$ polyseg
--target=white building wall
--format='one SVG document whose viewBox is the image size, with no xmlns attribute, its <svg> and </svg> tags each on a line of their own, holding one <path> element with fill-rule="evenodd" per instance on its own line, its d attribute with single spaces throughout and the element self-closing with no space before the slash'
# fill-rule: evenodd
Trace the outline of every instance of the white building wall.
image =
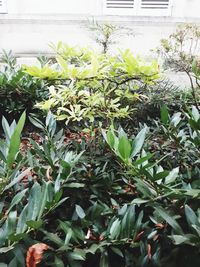
<svg viewBox="0 0 200 267">
<path fill-rule="evenodd" d="M 172 0 L 172 16 L 175 17 L 192 18 L 200 18 L 200 0 Z"/>
<path fill-rule="evenodd" d="M 200 0 L 186 0 L 185 8 L 184 10 L 183 17 L 193 17 L 200 18 Z"/>
<path fill-rule="evenodd" d="M 48 0 L 7 0 L 8 12 L 8 14 L 91 14 L 96 14 L 100 12 L 98 3 L 99 5 L 99 1 L 101 5 L 101 0 Z"/>
<path fill-rule="evenodd" d="M 8 14 L 22 15 L 25 14 L 78 14 L 93 15 L 97 15 L 101 16 L 105 14 L 103 14 L 103 0 L 7 0 Z M 171 0 L 172 5 L 171 12 L 172 17 L 189 17 L 196 18 L 200 17 L 200 0 Z"/>
<path fill-rule="evenodd" d="M 102 21 L 106 20 L 115 23 L 132 28 L 136 33 L 136 37 L 128 36 L 120 39 L 115 47 L 130 48 L 133 52 L 148 55 L 150 49 L 154 48 L 159 44 L 159 40 L 166 37 L 174 31 L 177 23 L 184 22 L 193 22 L 200 23 L 200 0 L 172 0 L 172 16 L 164 17 L 158 17 L 150 16 L 146 17 L 136 16 L 105 16 L 103 13 L 103 0 L 7 0 L 8 14 L 0 14 L 0 54 L 2 48 L 8 50 L 10 49 L 21 55 L 36 55 L 39 53 L 50 53 L 51 49 L 48 46 L 50 42 L 56 43 L 61 40 L 71 45 L 76 45 L 88 46 L 86 45 L 96 46 L 91 37 L 92 33 L 88 31 L 86 25 L 88 19 L 95 18 Z"/>
<path fill-rule="evenodd" d="M 171 13 L 173 17 L 184 17 L 185 9 L 186 11 L 187 1 L 189 0 L 173 0 L 172 4 L 172 8 Z"/>
</svg>

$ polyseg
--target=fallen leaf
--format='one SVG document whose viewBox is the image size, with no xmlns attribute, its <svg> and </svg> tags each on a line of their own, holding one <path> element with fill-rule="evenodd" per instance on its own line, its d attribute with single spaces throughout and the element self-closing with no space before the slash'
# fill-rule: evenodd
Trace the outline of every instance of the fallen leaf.
<svg viewBox="0 0 200 267">
<path fill-rule="evenodd" d="M 38 243 L 30 247 L 29 248 L 27 252 L 26 261 L 26 267 L 36 267 L 37 264 L 41 262 L 44 251 L 48 249 L 49 247 L 49 246 L 43 243 Z"/>
</svg>

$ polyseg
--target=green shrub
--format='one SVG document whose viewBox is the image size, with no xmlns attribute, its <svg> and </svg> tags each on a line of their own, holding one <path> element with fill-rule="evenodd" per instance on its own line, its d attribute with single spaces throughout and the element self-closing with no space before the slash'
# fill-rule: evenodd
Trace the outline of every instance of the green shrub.
<svg viewBox="0 0 200 267">
<path fill-rule="evenodd" d="M 5 50 L 1 60 L 2 62 L 2 66 L 0 70 L 0 96 L 1 100 L 0 105 L 0 114 L 6 115 L 10 114 L 12 116 L 18 117 L 23 110 L 27 109 L 27 113 L 28 112 L 32 111 L 36 102 L 46 98 L 48 93 L 45 82 L 41 80 L 36 79 L 24 72 L 23 68 L 17 65 L 16 59 L 11 52 L 7 53 L 6 54 Z"/>
<path fill-rule="evenodd" d="M 32 123 L 42 131 L 38 139 L 27 138 L 28 148 L 19 150 L 18 142 L 25 118 L 23 114 L 17 125 L 13 124 L 9 126 L 4 118 L 3 122 L 6 139 L 0 142 L 1 191 L 0 202 L 1 211 L 0 264 L 6 263 L 10 266 L 25 266 L 24 259 L 26 252 L 31 245 L 42 242 L 48 244 L 49 248 L 43 256 L 42 266 L 81 266 L 117 267 L 146 266 L 199 266 L 199 248 L 200 244 L 199 223 L 199 199 L 200 195 L 199 184 L 200 175 L 199 160 L 200 132 L 200 115 L 196 107 L 186 113 L 176 113 L 171 116 L 165 106 L 161 113 L 161 119 L 151 123 L 151 125 L 142 125 L 133 132 L 128 128 L 126 133 L 122 128 L 116 129 L 112 126 L 108 129 L 102 130 L 103 138 L 100 133 L 95 132 L 93 136 L 80 133 L 77 138 L 67 137 L 62 130 L 57 130 L 55 117 L 49 112 L 44 123 L 35 118 L 31 118 Z"/>
<path fill-rule="evenodd" d="M 158 71 L 158 66 L 155 61 L 149 64 L 145 63 L 140 59 L 133 56 L 129 50 L 122 52 L 116 56 L 111 56 L 104 54 L 98 54 L 91 50 L 76 48 L 72 48 L 61 43 L 55 48 L 57 55 L 57 63 L 52 66 L 46 65 L 42 68 L 34 67 L 26 67 L 26 73 L 40 79 L 47 79 L 53 83 L 54 81 L 54 86 L 49 87 L 49 99 L 45 101 L 38 103 L 37 107 L 46 111 L 51 110 L 56 116 L 57 120 L 64 120 L 66 124 L 75 122 L 76 125 L 80 125 L 88 127 L 93 126 L 98 126 L 99 122 L 107 125 L 117 119 L 127 118 L 133 116 L 134 104 L 138 99 L 142 99 L 142 95 L 137 93 L 137 89 L 151 85 L 159 78 Z"/>
<path fill-rule="evenodd" d="M 35 140 L 30 140 L 30 151 L 20 149 L 20 138 L 25 120 L 25 113 L 23 113 L 17 125 L 14 120 L 10 126 L 4 117 L 2 121 L 5 137 L 5 141 L 1 139 L 0 146 L 0 191 L 1 195 L 0 202 L 0 223 L 1 227 L 0 244 L 0 264 L 9 263 L 9 266 L 25 266 L 25 256 L 24 252 L 31 243 L 35 243 L 34 238 L 35 234 L 42 228 L 43 224 L 46 224 L 45 217 L 60 205 L 66 201 L 68 197 L 63 196 L 62 187 L 71 173 L 74 165 L 80 156 L 71 151 L 67 151 L 63 141 L 62 130 L 56 133 L 56 123 L 50 113 L 46 119 L 46 126 L 34 119 L 31 120 L 38 126 L 43 129 L 46 134 L 40 146 Z M 56 179 L 52 182 L 51 174 Z"/>
<path fill-rule="evenodd" d="M 185 104 L 183 109 L 181 102 L 175 104 L 175 108 L 171 102 L 186 95 L 186 103 L 188 103 L 187 93 L 169 95 L 175 88 L 169 83 L 156 83 L 158 79 L 158 67 L 156 63 L 146 64 L 139 58 L 135 58 L 128 50 L 116 56 L 110 56 L 106 54 L 97 54 L 88 49 L 72 48 L 59 43 L 55 49 L 57 54 L 56 61 L 51 62 L 44 58 L 40 58 L 41 66 L 17 68 L 15 59 L 4 58 L 6 65 L 3 72 L 9 74 L 12 78 L 21 73 L 22 78 L 16 80 L 16 84 L 28 90 L 35 84 L 40 95 L 41 89 L 38 84 L 49 86 L 49 97 L 36 105 L 47 113 L 45 120 L 32 115 L 29 120 L 40 131 L 22 138 L 23 129 L 27 115 L 22 114 L 18 122 L 13 121 L 10 125 L 3 116 L 0 144 L 0 266 L 26 267 L 25 259 L 31 245 L 43 243 L 49 247 L 41 256 L 42 262 L 37 266 L 96 267 L 135 267 L 199 266 L 200 262 L 199 252 L 200 246 L 200 167 L 199 163 L 200 133 L 200 114 L 197 107 Z M 160 117 L 155 120 L 146 120 L 146 124 L 133 122 L 134 109 L 139 109 L 138 98 L 143 105 L 158 106 L 161 110 Z M 198 62 L 193 61 L 192 70 L 199 80 L 199 71 Z M 64 130 L 59 127 L 57 120 L 64 120 L 68 126 Z M 31 87 L 20 84 L 25 78 L 30 80 Z M 8 99 L 13 98 L 14 82 Z M 35 91 L 32 96 L 33 100 L 37 100 Z M 166 103 L 171 109 L 166 106 L 160 107 Z M 84 127 L 90 128 L 85 131 Z"/>
</svg>

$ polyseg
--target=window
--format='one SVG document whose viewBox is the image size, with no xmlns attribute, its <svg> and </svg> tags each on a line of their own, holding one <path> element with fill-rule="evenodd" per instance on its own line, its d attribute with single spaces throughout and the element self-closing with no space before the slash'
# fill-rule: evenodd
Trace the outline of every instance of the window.
<svg viewBox="0 0 200 267">
<path fill-rule="evenodd" d="M 104 0 L 104 13 L 110 15 L 133 15 L 154 16 L 168 16 L 170 15 L 171 7 L 171 1 L 173 0 Z"/>
<path fill-rule="evenodd" d="M 7 5 L 6 0 L 0 0 L 0 13 L 7 13 Z"/>
</svg>

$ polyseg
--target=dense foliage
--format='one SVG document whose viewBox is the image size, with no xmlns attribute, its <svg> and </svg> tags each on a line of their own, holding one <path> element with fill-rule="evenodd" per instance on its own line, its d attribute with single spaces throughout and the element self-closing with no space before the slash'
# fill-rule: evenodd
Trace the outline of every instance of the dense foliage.
<svg viewBox="0 0 200 267">
<path fill-rule="evenodd" d="M 7 267 L 55 266 L 62 267 L 169 267 L 198 267 L 200 263 L 200 210 L 199 206 L 200 194 L 200 119 L 198 91 L 195 87 L 195 105 L 192 104 L 194 91 L 181 92 L 177 87 L 167 80 L 161 81 L 157 62 L 145 63 L 140 57 L 135 58 L 129 50 L 119 51 L 118 55 L 99 54 L 90 49 L 69 46 L 59 43 L 54 49 L 57 56 L 51 60 L 41 57 L 38 66 L 18 66 L 15 59 L 9 54 L 4 54 L 4 66 L 0 73 L 1 80 L 2 108 L 9 114 L 21 113 L 20 119 L 11 121 L 2 116 L 2 132 L 0 136 L 0 266 Z M 198 62 L 192 59 L 190 74 L 195 76 L 197 84 L 200 78 Z M 34 130 L 30 133 L 30 128 L 24 130 L 28 120 Z M 43 113 L 33 113 L 33 108 L 39 108 Z M 27 111 L 19 112 L 27 107 Z"/>
<path fill-rule="evenodd" d="M 42 266 L 116 266 L 173 266 L 184 266 L 199 266 L 199 246 L 200 242 L 199 227 L 199 198 L 200 194 L 199 185 L 200 174 L 199 163 L 199 148 L 200 142 L 199 127 L 200 115 L 194 106 L 191 111 L 185 114 L 177 113 L 171 117 L 166 108 L 162 108 L 161 121 L 157 121 L 153 127 L 141 126 L 141 130 L 137 130 L 138 134 L 128 137 L 121 127 L 117 131 L 112 127 L 96 134 L 96 136 L 82 135 L 69 138 L 62 130 L 56 131 L 56 122 L 52 114 L 48 114 L 45 125 L 34 117 L 30 120 L 44 132 L 38 138 L 28 138 L 22 142 L 19 150 L 20 143 L 19 138 L 25 118 L 24 113 L 16 126 L 14 122 L 9 126 L 4 118 L 2 122 L 7 140 L 1 142 L 1 252 L 0 257 L 2 262 L 6 263 L 10 266 L 24 266 L 25 253 L 29 246 L 38 242 L 43 242 L 49 245 L 49 250 L 44 254 Z"/>
<path fill-rule="evenodd" d="M 85 126 L 98 126 L 99 122 L 108 124 L 116 119 L 128 118 L 132 117 L 136 101 L 141 100 L 143 96 L 140 90 L 147 90 L 147 86 L 153 85 L 159 77 L 158 72 L 158 66 L 156 62 L 152 62 L 149 64 L 145 63 L 139 58 L 135 58 L 129 50 L 122 52 L 118 55 L 114 56 L 110 56 L 106 54 L 98 54 L 91 50 L 72 47 L 59 43 L 55 50 L 57 54 L 56 58 L 57 62 L 52 65 L 46 65 L 42 68 L 36 67 L 25 67 L 28 74 L 38 78 L 51 80 L 52 84 L 49 88 L 49 99 L 36 105 L 43 110 L 50 110 L 55 114 L 58 120 L 65 120 L 67 124 L 74 122 L 78 125 Z"/>
<path fill-rule="evenodd" d="M 1 59 L 2 65 L 0 69 L 0 99 L 1 97 L 0 106 L 0 115 L 10 115 L 18 117 L 26 108 L 28 113 L 29 112 L 33 111 L 36 102 L 46 98 L 48 92 L 45 81 L 40 80 L 36 79 L 24 72 L 23 68 L 17 64 L 16 58 L 13 55 L 11 51 L 8 53 L 6 53 L 5 50 Z"/>
</svg>

